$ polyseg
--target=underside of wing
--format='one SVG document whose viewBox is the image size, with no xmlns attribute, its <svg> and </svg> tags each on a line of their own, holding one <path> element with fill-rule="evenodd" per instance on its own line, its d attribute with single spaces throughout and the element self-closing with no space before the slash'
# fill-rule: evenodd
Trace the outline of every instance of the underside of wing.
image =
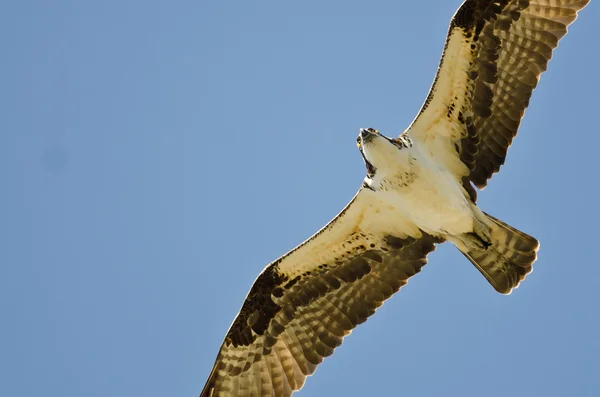
<svg viewBox="0 0 600 397">
<path fill-rule="evenodd" d="M 392 295 L 425 265 L 427 255 L 440 240 L 425 234 L 376 201 L 373 191 L 363 189 L 333 221 L 300 246 L 271 264 L 259 275 L 225 338 L 201 397 L 234 396 L 288 396 L 302 387 L 307 377 L 313 373 L 325 357 L 329 356 L 351 330 L 364 321 L 387 299 Z"/>
<path fill-rule="evenodd" d="M 498 171 L 504 162 L 508 148 L 516 134 L 532 93 L 547 65 L 559 41 L 567 32 L 567 27 L 577 18 L 577 12 L 588 4 L 589 0 L 466 0 L 452 18 L 442 58 L 434 83 L 420 112 L 406 133 L 427 145 L 432 153 L 459 177 L 465 177 L 479 188 L 483 188 L 494 173 Z"/>
</svg>

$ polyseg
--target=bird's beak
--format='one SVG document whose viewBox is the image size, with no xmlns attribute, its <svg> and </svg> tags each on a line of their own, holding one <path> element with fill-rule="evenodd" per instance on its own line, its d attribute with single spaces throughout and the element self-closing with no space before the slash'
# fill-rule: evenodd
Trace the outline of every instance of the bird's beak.
<svg viewBox="0 0 600 397">
<path fill-rule="evenodd" d="M 363 144 L 367 143 L 373 139 L 374 137 L 378 135 L 377 131 L 372 129 L 361 128 L 359 136 Z"/>
</svg>

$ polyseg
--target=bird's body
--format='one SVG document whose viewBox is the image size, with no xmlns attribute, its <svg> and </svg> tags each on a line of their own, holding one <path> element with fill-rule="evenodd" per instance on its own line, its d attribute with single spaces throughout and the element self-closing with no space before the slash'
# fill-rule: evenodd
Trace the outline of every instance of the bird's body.
<svg viewBox="0 0 600 397">
<path fill-rule="evenodd" d="M 406 137 L 410 143 L 400 150 L 383 140 L 380 144 L 389 145 L 389 150 L 383 150 L 383 167 L 377 167 L 377 171 L 374 176 L 365 178 L 365 184 L 376 191 L 379 200 L 387 202 L 393 210 L 412 222 L 415 226 L 429 234 L 440 236 L 467 233 L 473 230 L 474 215 L 471 202 L 467 193 L 457 178 L 435 159 L 431 153 L 417 140 Z"/>
<path fill-rule="evenodd" d="M 503 164 L 531 96 L 557 45 L 588 0 L 465 0 L 452 19 L 438 71 L 421 111 L 407 129 L 396 138 L 388 138 L 371 128 L 361 130 L 357 141 L 366 166 L 367 175 L 355 197 L 334 219 L 306 241 L 266 267 L 255 280 L 238 314 L 227 333 L 201 397 L 289 396 L 301 387 L 323 359 L 332 354 L 350 332 L 370 316 L 426 264 L 427 255 L 440 243 L 447 241 L 456 246 L 498 292 L 508 295 L 531 271 L 539 245 L 536 239 L 484 212 L 477 206 L 476 188 L 482 189 Z"/>
</svg>

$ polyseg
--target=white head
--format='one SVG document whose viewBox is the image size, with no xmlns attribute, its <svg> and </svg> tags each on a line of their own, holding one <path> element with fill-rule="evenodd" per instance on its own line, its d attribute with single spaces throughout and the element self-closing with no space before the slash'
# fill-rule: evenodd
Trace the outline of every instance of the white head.
<svg viewBox="0 0 600 397">
<path fill-rule="evenodd" d="M 372 128 L 361 128 L 357 140 L 357 145 L 363 157 L 367 170 L 367 177 L 365 181 L 370 188 L 377 190 L 383 181 L 392 177 L 402 169 L 402 162 L 407 160 L 399 154 L 403 150 L 413 145 L 409 138 L 401 136 L 394 139 L 382 135 L 376 130 Z"/>
</svg>

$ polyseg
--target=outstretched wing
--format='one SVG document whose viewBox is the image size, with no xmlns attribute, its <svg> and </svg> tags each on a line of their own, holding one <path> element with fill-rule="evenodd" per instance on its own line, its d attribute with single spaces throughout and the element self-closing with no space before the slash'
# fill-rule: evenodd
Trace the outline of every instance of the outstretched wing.
<svg viewBox="0 0 600 397">
<path fill-rule="evenodd" d="M 588 4 L 589 0 L 466 0 L 455 14 L 451 22 L 442 58 L 434 83 L 420 112 L 406 132 L 412 138 L 425 143 L 433 155 L 459 177 L 466 178 L 479 188 L 483 188 L 494 173 L 498 171 L 504 162 L 508 148 L 516 134 L 532 93 L 547 65 L 559 41 L 567 32 L 567 26 L 575 20 L 578 12 Z"/>
<path fill-rule="evenodd" d="M 227 333 L 201 397 L 289 396 L 302 387 L 307 376 L 311 375 L 324 358 L 330 355 L 355 326 L 363 322 L 387 299 L 392 295 L 425 265 L 427 255 L 440 240 L 426 234 L 378 201 L 371 190 L 361 189 L 344 210 L 324 228 L 294 250 L 267 266 L 255 281 L 239 313 Z"/>
</svg>

